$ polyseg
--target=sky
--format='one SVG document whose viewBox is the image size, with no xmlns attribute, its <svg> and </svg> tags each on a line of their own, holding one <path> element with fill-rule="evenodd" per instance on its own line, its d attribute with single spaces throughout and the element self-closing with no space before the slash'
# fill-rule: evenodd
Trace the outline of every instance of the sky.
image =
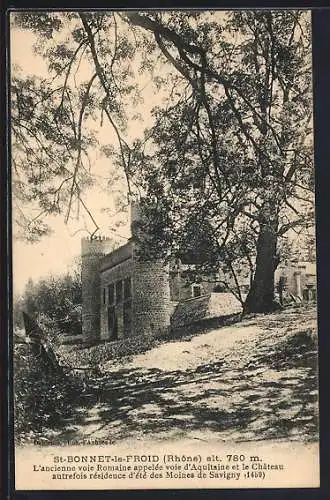
<svg viewBox="0 0 330 500">
<path fill-rule="evenodd" d="M 33 244 L 16 239 L 13 234 L 13 274 L 14 294 L 20 294 L 29 278 L 34 280 L 51 275 L 58 275 L 70 270 L 76 257 L 79 256 L 80 248 L 81 233 L 74 234 L 78 229 L 72 224 L 65 225 L 63 216 L 58 216 L 48 218 L 53 231 L 51 236 L 42 238 L 39 242 Z M 24 74 L 34 74 L 42 77 L 47 75 L 47 70 L 45 62 L 42 58 L 34 53 L 33 48 L 35 37 L 31 32 L 19 30 L 12 30 L 11 35 L 11 63 L 19 65 L 22 69 Z M 91 196 L 94 201 L 94 206 L 96 200 L 100 201 L 100 198 L 96 196 Z"/>
<path fill-rule="evenodd" d="M 81 237 L 88 234 L 83 230 L 86 220 L 90 230 L 92 222 L 80 216 L 79 220 L 70 221 L 68 225 L 64 223 L 64 215 L 47 218 L 52 230 L 52 235 L 42 238 L 38 243 L 30 243 L 17 239 L 13 233 L 13 281 L 14 295 L 20 295 L 24 289 L 26 283 L 30 277 L 35 281 L 43 277 L 62 274 L 70 270 L 80 253 Z M 85 199 L 100 228 L 100 234 L 114 237 L 118 245 L 125 242 L 130 235 L 129 225 L 127 223 L 127 216 L 117 216 L 125 222 L 115 232 L 108 229 L 112 224 L 107 213 L 101 209 L 114 207 L 111 192 L 105 188 L 109 164 L 109 160 L 97 155 L 93 169 L 97 176 L 98 185 L 88 192 Z M 48 73 L 46 63 L 43 58 L 35 53 L 33 48 L 36 38 L 32 32 L 11 28 L 11 61 L 12 73 L 16 73 L 14 67 L 19 66 L 24 75 L 37 75 L 41 77 L 47 77 Z M 142 112 L 143 118 L 143 123 L 139 122 L 132 123 L 128 132 L 130 137 L 139 136 L 145 127 L 151 123 L 150 111 L 153 106 L 159 103 L 159 97 L 151 88 L 150 78 L 144 82 L 144 102 L 138 112 Z M 108 143 L 111 133 L 106 124 L 98 132 L 100 138 L 108 138 L 103 142 Z"/>
</svg>

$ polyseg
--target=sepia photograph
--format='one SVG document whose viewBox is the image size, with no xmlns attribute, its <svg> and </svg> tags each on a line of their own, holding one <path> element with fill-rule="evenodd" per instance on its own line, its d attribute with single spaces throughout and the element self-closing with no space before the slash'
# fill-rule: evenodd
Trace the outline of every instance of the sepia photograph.
<svg viewBox="0 0 330 500">
<path fill-rule="evenodd" d="M 12 201 L 12 247 L 15 480 L 17 490 L 319 487 L 319 459 L 318 356 L 312 48 L 311 10 L 190 10 L 11 11 L 10 16 L 10 114 Z"/>
</svg>

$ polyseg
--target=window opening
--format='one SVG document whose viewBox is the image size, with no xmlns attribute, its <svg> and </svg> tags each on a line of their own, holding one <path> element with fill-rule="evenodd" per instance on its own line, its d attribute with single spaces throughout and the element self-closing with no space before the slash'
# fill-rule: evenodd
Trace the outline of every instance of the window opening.
<svg viewBox="0 0 330 500">
<path fill-rule="evenodd" d="M 121 302 L 122 300 L 122 296 L 123 286 L 122 281 L 118 281 L 116 284 L 116 302 L 117 304 Z"/>
</svg>

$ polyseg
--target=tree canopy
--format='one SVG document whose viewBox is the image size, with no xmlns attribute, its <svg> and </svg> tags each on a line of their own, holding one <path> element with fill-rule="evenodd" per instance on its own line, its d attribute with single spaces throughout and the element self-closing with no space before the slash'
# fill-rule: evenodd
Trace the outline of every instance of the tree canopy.
<svg viewBox="0 0 330 500">
<path fill-rule="evenodd" d="M 81 333 L 81 316 L 82 296 L 80 272 L 76 271 L 59 277 L 52 277 L 43 278 L 36 282 L 31 279 L 27 282 L 22 297 L 14 299 L 13 309 L 14 323 L 14 327 L 22 327 L 22 311 L 36 317 L 44 326 L 49 328 L 53 331 L 59 331 L 73 335 Z"/>
<path fill-rule="evenodd" d="M 313 194 L 311 62 L 310 16 L 308 12 L 287 10 L 255 11 L 174 11 L 71 13 L 15 13 L 15 24 L 37 34 L 37 50 L 47 61 L 49 78 L 27 78 L 14 71 L 12 82 L 12 127 L 14 184 L 17 200 L 38 203 L 41 216 L 28 224 L 32 235 L 40 236 L 47 230 L 43 222 L 42 214 L 64 212 L 67 221 L 71 217 L 75 203 L 87 212 L 98 230 L 97 223 L 84 200 L 84 192 L 93 182 L 92 152 L 99 147 L 111 159 L 112 164 L 125 178 L 128 198 L 139 195 L 148 212 L 149 235 L 145 250 L 149 256 L 154 252 L 180 255 L 191 241 L 190 225 L 204 227 L 205 246 L 210 250 L 208 262 L 216 266 L 222 265 L 237 282 L 237 271 L 243 265 L 250 269 L 251 287 L 245 304 L 247 311 L 263 311 L 272 309 L 274 294 L 274 272 L 281 257 L 280 248 L 288 232 L 305 230 L 313 224 Z M 140 101 L 146 74 L 159 90 L 159 103 L 152 111 L 152 124 L 138 137 L 130 137 L 130 122 L 135 119 L 134 110 Z M 111 135 L 107 144 L 100 144 L 95 124 L 107 120 Z"/>
</svg>

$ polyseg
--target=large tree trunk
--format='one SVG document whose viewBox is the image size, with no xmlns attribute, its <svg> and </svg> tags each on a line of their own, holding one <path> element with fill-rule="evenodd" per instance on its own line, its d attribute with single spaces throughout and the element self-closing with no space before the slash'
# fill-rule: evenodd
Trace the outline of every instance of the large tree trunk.
<svg viewBox="0 0 330 500">
<path fill-rule="evenodd" d="M 271 312 L 276 308 L 274 290 L 274 275 L 276 267 L 277 227 L 277 222 L 273 222 L 272 224 L 268 224 L 261 227 L 257 243 L 256 269 L 252 285 L 245 302 L 243 310 L 244 314 L 251 313 L 260 313 Z"/>
</svg>

